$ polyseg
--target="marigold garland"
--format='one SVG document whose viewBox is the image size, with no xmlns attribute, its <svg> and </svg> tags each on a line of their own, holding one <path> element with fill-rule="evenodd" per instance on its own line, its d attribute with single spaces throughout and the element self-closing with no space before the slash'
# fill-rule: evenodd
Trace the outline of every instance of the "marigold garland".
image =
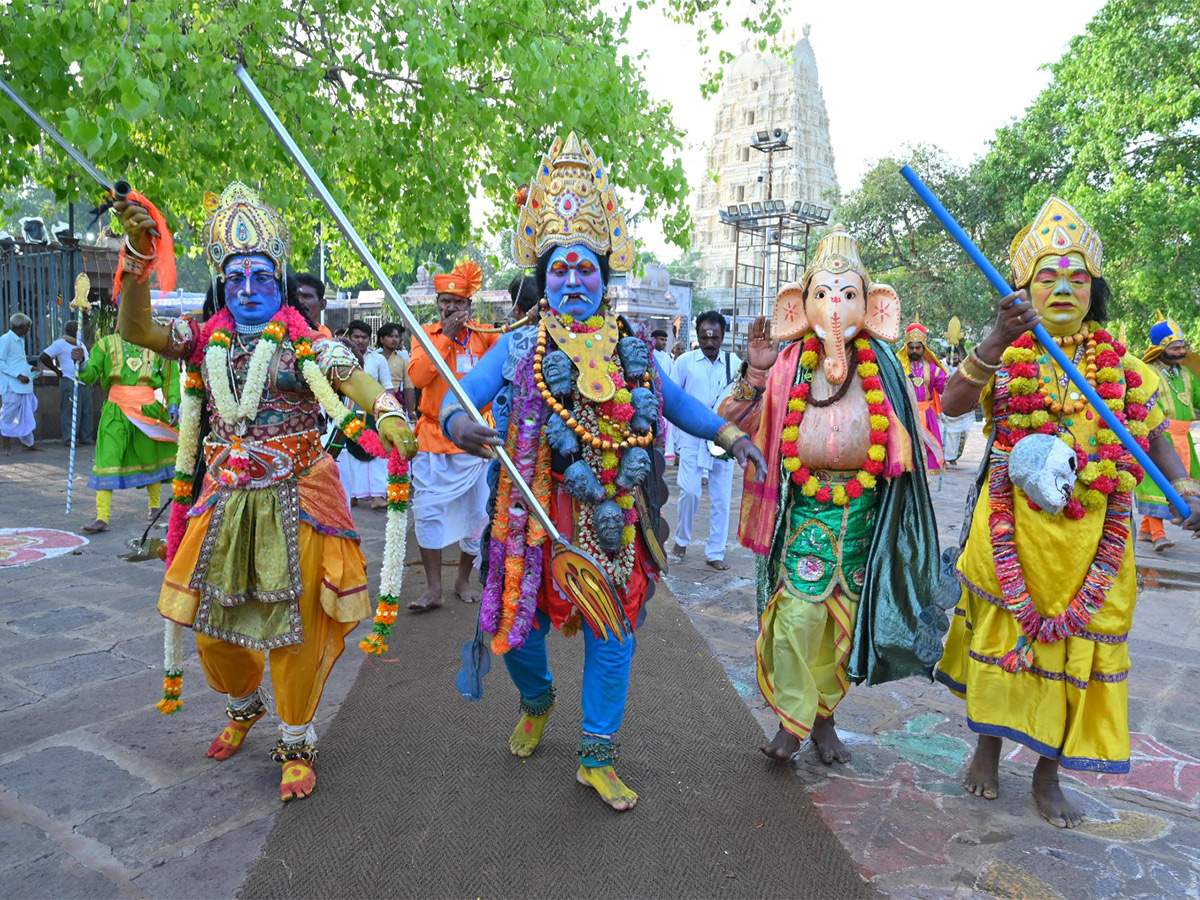
<svg viewBox="0 0 1200 900">
<path fill-rule="evenodd" d="M 1063 513 L 1074 520 L 1083 517 L 1088 509 L 1103 509 L 1105 517 L 1100 541 L 1082 585 L 1063 612 L 1053 617 L 1041 616 L 1029 592 L 1017 554 L 1012 484 L 1008 471 L 1009 454 L 1018 441 L 1032 433 L 1070 435 L 1045 415 L 1051 399 L 1040 393 L 1038 358 L 1032 336 L 1026 332 L 1005 351 L 996 381 L 995 404 L 998 433 L 989 468 L 989 528 L 1004 608 L 1014 616 L 1022 632 L 1016 646 L 1001 658 L 1000 666 L 1010 674 L 1025 671 L 1033 665 L 1033 643 L 1054 643 L 1083 632 L 1102 607 L 1118 575 L 1128 539 L 1133 489 L 1142 478 L 1142 470 L 1123 449 L 1115 433 L 1104 425 L 1096 431 L 1097 453 L 1091 457 L 1080 443 L 1074 445 L 1080 460 L 1076 476 L 1084 496 L 1070 499 Z M 1148 445 L 1146 419 L 1148 397 L 1139 374 L 1122 366 L 1126 348 L 1090 322 L 1092 336 L 1088 348 L 1089 359 L 1094 351 L 1095 366 L 1085 366 L 1085 374 L 1094 374 L 1097 392 L 1145 449 Z"/>
<path fill-rule="evenodd" d="M 813 498 L 818 502 L 842 506 L 876 486 L 878 475 L 883 471 L 890 423 L 876 356 L 866 337 L 854 339 L 854 350 L 857 356 L 857 373 L 862 382 L 870 416 L 870 444 L 867 462 L 846 485 L 822 486 L 817 478 L 799 457 L 798 439 L 800 427 L 809 398 L 813 373 L 818 362 L 821 345 L 813 331 L 805 335 L 797 373 L 797 382 L 789 394 L 788 407 L 781 436 L 783 465 L 793 482 L 799 485 L 804 496 Z"/>
</svg>

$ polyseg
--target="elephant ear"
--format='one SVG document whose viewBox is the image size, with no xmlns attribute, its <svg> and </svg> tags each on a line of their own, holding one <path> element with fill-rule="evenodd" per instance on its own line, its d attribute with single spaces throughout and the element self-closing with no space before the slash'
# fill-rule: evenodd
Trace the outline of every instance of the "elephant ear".
<svg viewBox="0 0 1200 900">
<path fill-rule="evenodd" d="M 873 283 L 868 290 L 866 309 L 862 329 L 883 342 L 892 343 L 899 339 L 901 331 L 901 314 L 899 297 L 895 289 L 889 285 L 881 283 Z"/>
<path fill-rule="evenodd" d="M 798 281 L 786 285 L 778 292 L 775 303 L 771 331 L 772 340 L 785 342 L 795 340 L 811 329 L 804 307 L 803 289 Z"/>
</svg>

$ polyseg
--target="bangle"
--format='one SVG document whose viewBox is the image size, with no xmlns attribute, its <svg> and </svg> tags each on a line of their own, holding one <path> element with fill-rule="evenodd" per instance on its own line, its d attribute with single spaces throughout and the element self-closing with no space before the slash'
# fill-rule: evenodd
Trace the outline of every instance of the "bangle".
<svg viewBox="0 0 1200 900">
<path fill-rule="evenodd" d="M 131 254 L 124 254 L 121 261 L 123 273 L 133 275 L 140 281 L 147 270 L 149 265 L 149 259 L 145 258 L 138 258 Z"/>
<path fill-rule="evenodd" d="M 124 241 L 125 248 L 128 253 L 141 260 L 148 260 L 153 259 L 155 254 L 152 246 L 150 254 L 143 254 L 134 248 L 127 235 L 126 234 Z"/>
<path fill-rule="evenodd" d="M 731 422 L 727 422 L 719 428 L 713 442 L 719 447 L 727 453 L 731 452 L 733 446 L 742 438 L 749 438 L 744 432 Z"/>
<path fill-rule="evenodd" d="M 382 422 L 389 418 L 395 418 L 404 419 L 399 410 L 394 411 L 386 411 L 375 416 L 376 429 L 377 431 Z"/>
<path fill-rule="evenodd" d="M 383 417 L 383 414 L 389 412 L 398 413 L 401 409 L 399 402 L 391 391 L 385 389 L 374 399 L 372 410 L 377 422 Z"/>
<path fill-rule="evenodd" d="M 982 362 L 973 348 L 960 365 L 958 371 L 967 382 L 978 387 L 986 385 L 1000 367 L 1000 363 L 994 365 Z"/>
<path fill-rule="evenodd" d="M 1171 485 L 1180 495 L 1185 497 L 1190 496 L 1200 497 L 1200 481 L 1189 477 L 1185 477 L 1172 482 Z"/>
<path fill-rule="evenodd" d="M 971 361 L 975 364 L 988 371 L 994 373 L 1002 366 L 1001 362 L 994 364 L 984 362 L 978 355 L 977 348 L 973 348 L 968 354 L 966 359 Z"/>
<path fill-rule="evenodd" d="M 957 373 L 968 383 L 976 387 L 982 388 L 987 384 L 991 377 L 969 369 L 964 361 L 957 370 Z"/>
</svg>

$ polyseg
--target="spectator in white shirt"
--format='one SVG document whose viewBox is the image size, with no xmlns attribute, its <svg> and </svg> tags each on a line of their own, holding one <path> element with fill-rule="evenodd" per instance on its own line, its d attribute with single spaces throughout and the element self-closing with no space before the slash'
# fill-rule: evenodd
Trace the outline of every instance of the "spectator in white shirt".
<svg viewBox="0 0 1200 900">
<path fill-rule="evenodd" d="M 89 351 L 77 335 L 77 322 L 73 320 L 64 325 L 63 336 L 52 342 L 39 356 L 40 363 L 59 375 L 60 401 L 60 430 L 63 443 L 69 446 L 71 442 L 72 409 L 73 397 L 78 397 L 78 413 L 76 421 L 76 444 L 81 445 L 94 444 L 93 403 L 92 388 L 81 383 L 75 390 L 77 368 L 86 366 Z M 83 359 L 77 364 L 72 357 L 72 351 L 77 348 L 82 351 Z"/>
<path fill-rule="evenodd" d="M 667 349 L 668 333 L 662 328 L 651 331 L 651 336 L 655 345 L 654 358 L 663 377 L 672 378 L 674 360 Z M 674 461 L 676 437 L 674 427 L 668 421 L 664 435 L 664 454 L 668 462 Z"/>
<path fill-rule="evenodd" d="M 710 500 L 710 531 L 705 547 L 707 565 L 722 572 L 730 567 L 723 561 L 729 526 L 730 504 L 734 466 L 732 460 L 714 458 L 705 440 L 681 432 L 679 438 L 680 463 L 677 483 L 680 491 L 679 514 L 672 557 L 677 561 L 683 560 L 691 540 L 695 516 L 703 489 L 703 479 L 707 477 Z M 725 320 L 718 312 L 710 310 L 700 314 L 696 321 L 699 349 L 682 354 L 674 362 L 672 378 L 685 392 L 714 409 L 725 391 L 739 373 L 741 361 L 737 356 L 721 349 L 725 332 Z"/>
</svg>

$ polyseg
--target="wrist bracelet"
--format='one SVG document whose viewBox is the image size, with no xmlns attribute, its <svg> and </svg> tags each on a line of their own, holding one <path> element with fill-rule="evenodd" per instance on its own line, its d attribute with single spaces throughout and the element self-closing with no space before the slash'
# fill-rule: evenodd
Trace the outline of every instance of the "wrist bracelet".
<svg viewBox="0 0 1200 900">
<path fill-rule="evenodd" d="M 124 241 L 126 251 L 141 260 L 149 260 L 153 259 L 155 255 L 153 245 L 149 254 L 143 254 L 134 248 L 130 240 L 128 235 L 126 235 Z"/>
<path fill-rule="evenodd" d="M 386 411 L 375 416 L 376 428 L 377 431 L 382 422 L 389 418 L 395 418 L 404 419 L 400 411 L 396 410 L 397 411 Z"/>
<path fill-rule="evenodd" d="M 983 373 L 969 369 L 965 361 L 957 368 L 957 373 L 968 383 L 976 387 L 982 388 L 987 384 L 991 377 L 989 374 Z"/>
<path fill-rule="evenodd" d="M 146 272 L 150 262 L 148 258 L 140 258 L 136 257 L 129 252 L 122 257 L 122 273 L 133 275 L 140 281 L 142 277 Z"/>
<path fill-rule="evenodd" d="M 744 437 L 749 437 L 744 432 L 731 422 L 727 422 L 719 428 L 713 442 L 719 447 L 727 453 L 731 452 L 732 448 L 737 441 Z"/>
<path fill-rule="evenodd" d="M 989 372 L 994 373 L 1001 367 L 1002 362 L 998 362 L 994 364 L 984 362 L 979 356 L 977 352 L 977 348 L 973 348 L 968 354 L 966 359 L 972 361 L 976 364 Z"/>
<path fill-rule="evenodd" d="M 382 418 L 384 413 L 393 412 L 398 413 L 402 407 L 392 392 L 384 388 L 375 399 L 373 403 L 372 410 L 377 421 Z"/>
<path fill-rule="evenodd" d="M 1172 482 L 1172 486 L 1182 497 L 1193 496 L 1200 497 L 1200 481 L 1189 477 L 1185 477 Z"/>
</svg>

